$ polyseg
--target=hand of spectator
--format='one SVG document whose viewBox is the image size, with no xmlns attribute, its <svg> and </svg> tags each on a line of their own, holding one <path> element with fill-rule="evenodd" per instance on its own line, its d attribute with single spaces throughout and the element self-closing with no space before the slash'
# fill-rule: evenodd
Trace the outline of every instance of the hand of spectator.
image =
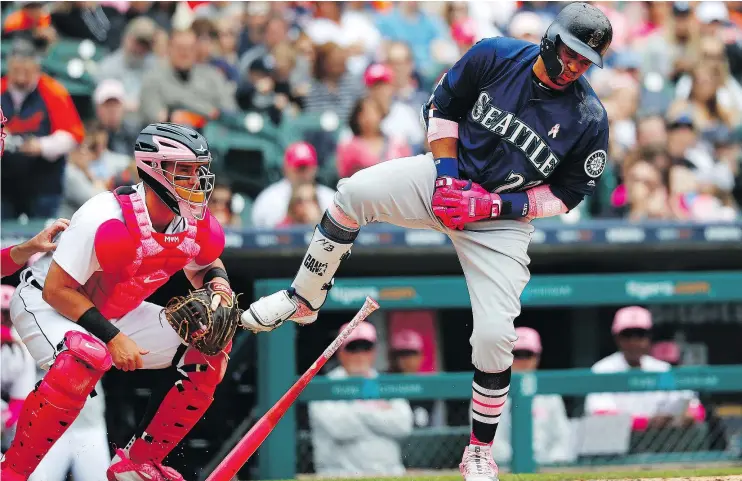
<svg viewBox="0 0 742 481">
<path fill-rule="evenodd" d="M 20 152 L 30 156 L 41 156 L 41 144 L 38 138 L 34 137 L 28 137 L 20 147 Z"/>
<path fill-rule="evenodd" d="M 663 428 L 668 426 L 673 420 L 673 416 L 665 414 L 661 415 L 654 416 L 650 419 L 648 424 L 648 428 L 653 429 Z"/>
<path fill-rule="evenodd" d="M 258 92 L 262 94 L 266 94 L 274 89 L 274 83 L 272 79 L 268 77 L 264 77 L 259 80 L 254 84 Z"/>
</svg>

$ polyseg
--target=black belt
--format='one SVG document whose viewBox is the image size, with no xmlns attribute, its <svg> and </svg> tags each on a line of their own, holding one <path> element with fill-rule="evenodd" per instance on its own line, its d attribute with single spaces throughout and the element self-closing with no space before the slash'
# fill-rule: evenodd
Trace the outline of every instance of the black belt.
<svg viewBox="0 0 742 481">
<path fill-rule="evenodd" d="M 43 290 L 42 286 L 33 277 L 32 271 L 28 270 L 24 273 L 24 283 L 25 281 L 28 285 L 29 284 L 39 290 Z"/>
</svg>

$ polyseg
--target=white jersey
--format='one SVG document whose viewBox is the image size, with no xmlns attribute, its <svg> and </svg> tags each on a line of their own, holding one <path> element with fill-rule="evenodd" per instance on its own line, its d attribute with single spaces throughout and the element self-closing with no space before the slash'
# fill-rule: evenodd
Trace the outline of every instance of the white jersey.
<svg viewBox="0 0 742 481">
<path fill-rule="evenodd" d="M 608 412 L 616 412 L 627 413 L 633 416 L 645 416 L 650 417 L 660 414 L 678 414 L 678 401 L 685 399 L 689 401 L 694 397 L 693 393 L 684 391 L 655 391 L 651 392 L 609 393 L 596 393 L 588 395 L 585 402 L 585 413 Z M 598 373 L 611 373 L 628 371 L 630 367 L 622 353 L 617 352 L 593 364 L 592 371 Z M 641 370 L 651 372 L 664 372 L 672 369 L 670 364 L 648 355 L 643 355 L 640 360 Z"/>
<path fill-rule="evenodd" d="M 24 345 L 19 341 L 15 343 L 2 345 L 0 349 L 0 386 L 3 393 L 8 395 L 12 399 L 25 399 L 29 393 L 33 390 L 36 380 L 36 367 L 35 362 Z"/>
<path fill-rule="evenodd" d="M 47 273 L 53 259 L 58 265 L 81 285 L 85 284 L 95 272 L 101 269 L 95 253 L 94 239 L 97 229 L 105 222 L 112 219 L 124 220 L 122 209 L 112 192 L 104 192 L 93 197 L 80 207 L 72 217 L 69 227 L 59 235 L 58 246 L 54 252 L 46 254 L 31 267 L 34 279 L 43 287 Z M 174 234 L 184 231 L 188 225 L 183 217 L 176 216 L 166 230 L 164 234 Z M 145 192 L 144 185 L 140 183 L 133 187 L 144 200 Z M 199 269 L 194 263 L 193 269 Z"/>
</svg>

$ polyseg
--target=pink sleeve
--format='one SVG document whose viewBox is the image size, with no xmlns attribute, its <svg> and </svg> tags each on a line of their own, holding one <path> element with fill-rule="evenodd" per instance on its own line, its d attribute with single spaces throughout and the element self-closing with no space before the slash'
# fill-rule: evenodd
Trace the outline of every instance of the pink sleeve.
<svg viewBox="0 0 742 481">
<path fill-rule="evenodd" d="M 528 217 L 529 220 L 537 218 L 549 217 L 567 213 L 568 209 L 561 199 L 557 198 L 552 192 L 548 185 L 542 185 L 526 190 L 529 206 Z"/>
<path fill-rule="evenodd" d="M 3 249 L 2 250 L 0 262 L 0 277 L 10 276 L 19 270 L 22 266 L 15 263 L 11 258 L 10 251 L 14 246 L 10 246 Z"/>
</svg>

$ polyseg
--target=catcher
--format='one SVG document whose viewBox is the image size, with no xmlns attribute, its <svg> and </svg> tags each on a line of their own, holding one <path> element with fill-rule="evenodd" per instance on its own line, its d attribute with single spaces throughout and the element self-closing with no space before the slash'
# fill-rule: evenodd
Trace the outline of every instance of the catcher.
<svg viewBox="0 0 742 481">
<path fill-rule="evenodd" d="M 156 411 L 149 412 L 126 447 L 117 451 L 106 473 L 108 481 L 171 481 L 184 479 L 177 471 L 162 464 L 164 458 L 181 441 L 210 406 L 216 387 L 224 376 L 232 339 L 241 315 L 220 256 L 224 247 L 224 231 L 206 207 L 215 179 L 210 169 L 211 156 L 206 139 L 195 131 L 177 124 L 157 123 L 142 129 L 135 144 L 135 159 L 142 183 L 97 195 L 79 209 L 60 238 L 57 249 L 21 273 L 21 282 L 11 301 L 11 318 L 22 340 L 40 367 L 49 371 L 25 401 L 18 422 L 17 433 L 1 464 L 2 481 L 27 480 L 45 454 L 76 418 L 97 382 L 112 365 L 127 372 L 137 369 L 169 369 L 173 383 L 154 389 L 152 402 L 160 402 Z M 182 269 L 196 290 L 187 297 L 173 299 L 165 308 L 143 301 Z"/>
</svg>

